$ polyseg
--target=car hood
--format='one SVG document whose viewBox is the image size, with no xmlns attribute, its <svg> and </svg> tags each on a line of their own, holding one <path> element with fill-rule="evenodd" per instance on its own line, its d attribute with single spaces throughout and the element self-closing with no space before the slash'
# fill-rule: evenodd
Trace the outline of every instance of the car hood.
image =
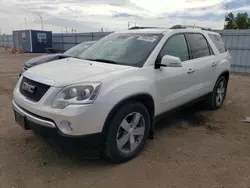
<svg viewBox="0 0 250 188">
<path fill-rule="evenodd" d="M 31 68 L 24 72 L 23 76 L 35 81 L 43 83 L 49 85 L 57 87 L 63 87 L 72 84 L 82 82 L 96 82 L 101 81 L 112 74 L 114 72 L 118 73 L 132 69 L 135 69 L 135 67 L 121 65 L 117 65 L 105 63 L 91 61 L 78 59 L 74 58 L 68 58 L 64 59 L 53 61 L 48 64 L 44 64 Z"/>
<path fill-rule="evenodd" d="M 62 54 L 51 54 L 47 55 L 44 55 L 37 57 L 31 59 L 26 62 L 24 63 L 26 64 L 24 64 L 26 68 L 30 68 L 37 65 L 48 62 L 56 58 L 57 57 L 58 57 Z"/>
</svg>

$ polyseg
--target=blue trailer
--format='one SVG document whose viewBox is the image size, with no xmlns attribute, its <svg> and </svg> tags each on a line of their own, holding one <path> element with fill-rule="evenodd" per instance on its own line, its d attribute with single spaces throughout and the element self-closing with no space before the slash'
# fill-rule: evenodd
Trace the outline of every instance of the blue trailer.
<svg viewBox="0 0 250 188">
<path fill-rule="evenodd" d="M 20 30 L 16 31 L 13 31 L 13 48 L 16 50 L 22 48 L 23 52 L 44 53 L 46 48 L 52 48 L 52 32 L 50 31 L 29 30 L 28 30 Z"/>
</svg>

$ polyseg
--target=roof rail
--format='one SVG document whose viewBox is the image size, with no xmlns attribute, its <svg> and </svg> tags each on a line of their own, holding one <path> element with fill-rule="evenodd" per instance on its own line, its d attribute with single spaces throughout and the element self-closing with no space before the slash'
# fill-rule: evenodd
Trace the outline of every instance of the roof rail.
<svg viewBox="0 0 250 188">
<path fill-rule="evenodd" d="M 161 28 L 159 27 L 144 27 L 134 26 L 136 27 L 132 27 L 128 29 L 130 30 L 143 29 L 148 29 Z"/>
<path fill-rule="evenodd" d="M 170 28 L 171 29 L 182 29 L 193 28 L 197 28 L 202 30 L 213 31 L 211 28 L 202 27 L 198 26 L 186 25 L 175 25 Z"/>
</svg>

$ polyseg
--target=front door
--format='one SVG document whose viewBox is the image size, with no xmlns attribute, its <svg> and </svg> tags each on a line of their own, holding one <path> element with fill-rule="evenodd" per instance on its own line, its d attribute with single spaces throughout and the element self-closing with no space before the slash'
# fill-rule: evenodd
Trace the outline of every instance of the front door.
<svg viewBox="0 0 250 188">
<path fill-rule="evenodd" d="M 155 70 L 155 81 L 157 89 L 157 98 L 159 106 L 158 110 L 155 114 L 159 114 L 172 109 L 188 102 L 193 99 L 193 91 L 195 90 L 194 85 L 195 71 L 193 62 L 190 58 L 189 52 L 186 40 L 184 34 L 177 34 L 172 36 L 167 40 L 162 49 L 157 59 L 156 63 L 160 63 L 163 56 L 168 55 L 174 56 L 180 58 L 182 62 L 182 67 L 163 67 Z"/>
</svg>

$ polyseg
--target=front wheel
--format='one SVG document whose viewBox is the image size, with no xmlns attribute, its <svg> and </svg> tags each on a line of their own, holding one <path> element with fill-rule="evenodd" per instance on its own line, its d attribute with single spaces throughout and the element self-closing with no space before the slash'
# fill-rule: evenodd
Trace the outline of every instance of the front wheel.
<svg viewBox="0 0 250 188">
<path fill-rule="evenodd" d="M 109 129 L 107 134 L 106 145 L 105 143 L 104 153 L 105 157 L 112 161 L 112 162 L 119 163 L 127 161 L 135 157 L 143 148 L 145 144 L 149 134 L 150 126 L 150 117 L 149 113 L 147 109 L 143 104 L 136 102 L 131 102 L 121 107 L 114 115 L 110 123 Z"/>
<path fill-rule="evenodd" d="M 216 109 L 220 108 L 223 104 L 226 96 L 227 90 L 227 80 L 224 76 L 220 76 L 217 81 L 214 88 L 213 92 L 207 97 L 206 102 L 210 109 Z"/>
</svg>

